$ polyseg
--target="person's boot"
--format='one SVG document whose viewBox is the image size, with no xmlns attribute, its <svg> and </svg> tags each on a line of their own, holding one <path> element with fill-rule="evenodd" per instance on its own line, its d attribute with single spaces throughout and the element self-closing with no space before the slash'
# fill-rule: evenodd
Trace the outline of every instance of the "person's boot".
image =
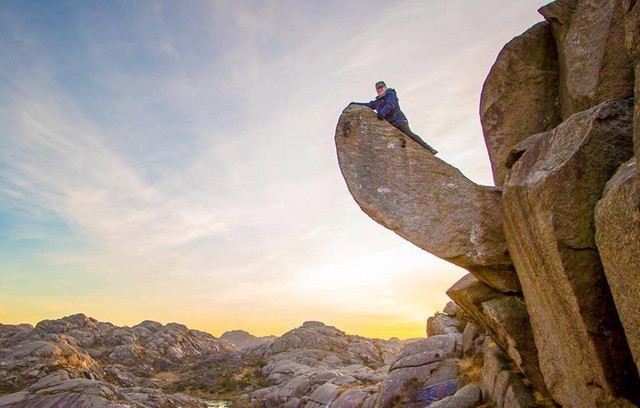
<svg viewBox="0 0 640 408">
<path fill-rule="evenodd" d="M 433 148 L 425 142 L 423 142 L 422 146 L 435 156 L 438 152 L 437 150 Z"/>
</svg>

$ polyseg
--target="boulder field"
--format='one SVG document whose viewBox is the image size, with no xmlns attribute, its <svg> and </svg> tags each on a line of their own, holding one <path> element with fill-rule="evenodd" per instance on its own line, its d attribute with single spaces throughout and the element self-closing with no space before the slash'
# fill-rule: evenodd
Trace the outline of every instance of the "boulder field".
<svg viewBox="0 0 640 408">
<path fill-rule="evenodd" d="M 533 400 L 533 390 L 524 383 L 524 377 L 516 373 L 506 357 L 501 357 L 502 366 L 494 363 L 488 371 L 483 368 L 481 354 L 490 352 L 493 357 L 499 350 L 481 327 L 476 325 L 457 305 L 450 303 L 443 311 L 429 319 L 426 338 L 401 341 L 394 338 L 388 340 L 372 339 L 349 334 L 320 322 L 309 321 L 279 337 L 272 336 L 260 338 L 239 330 L 225 333 L 219 338 L 173 323 L 165 325 L 148 320 L 132 327 L 120 327 L 79 314 L 55 320 L 47 320 L 35 325 L 0 325 L 0 408 L 52 408 L 167 408 L 174 407 L 189 408 L 218 406 L 226 401 L 233 407 L 263 408 L 274 407 L 303 408 L 422 407 L 430 403 L 440 403 L 461 408 L 475 406 L 483 400 L 482 395 L 512 395 L 519 400 Z M 499 385 L 495 377 L 505 371 L 514 372 L 513 381 Z"/>
</svg>

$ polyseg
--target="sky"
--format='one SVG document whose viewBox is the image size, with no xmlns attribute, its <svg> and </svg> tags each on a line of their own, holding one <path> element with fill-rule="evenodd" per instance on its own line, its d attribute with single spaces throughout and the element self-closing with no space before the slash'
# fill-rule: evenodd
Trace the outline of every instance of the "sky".
<svg viewBox="0 0 640 408">
<path fill-rule="evenodd" d="M 339 169 L 333 137 L 341 110 L 351 101 L 368 101 L 375 96 L 374 82 L 382 80 L 395 89 L 413 130 L 439 151 L 438 156 L 479 184 L 493 184 L 478 113 L 482 84 L 503 45 L 543 19 L 537 11 L 547 0 L 483 0 L 221 1 L 1 1 L 0 12 L 0 324 L 30 323 L 80 313 L 119 325 L 134 325 L 144 320 L 179 323 L 219 336 L 226 330 L 243 329 L 257 335 L 279 335 L 309 320 L 319 320 L 350 333 L 380 338 L 425 336 L 425 320 L 448 303 L 445 291 L 467 272 L 427 253 L 368 218 L 351 197 Z"/>
</svg>

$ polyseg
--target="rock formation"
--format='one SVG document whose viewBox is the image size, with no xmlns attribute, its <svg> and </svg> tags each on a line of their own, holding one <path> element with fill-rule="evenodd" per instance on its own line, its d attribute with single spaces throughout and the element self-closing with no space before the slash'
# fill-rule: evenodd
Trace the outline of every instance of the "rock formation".
<svg viewBox="0 0 640 408">
<path fill-rule="evenodd" d="M 337 125 L 336 143 L 341 169 L 352 195 L 367 215 L 416 245 L 472 272 L 448 292 L 476 323 L 466 327 L 484 327 L 511 362 L 542 394 L 546 392 L 563 407 L 635 406 L 640 403 L 640 333 L 637 276 L 640 248 L 640 182 L 637 176 L 637 158 L 640 153 L 640 3 L 636 0 L 557 0 L 539 10 L 545 20 L 508 43 L 499 54 L 483 87 L 480 111 L 482 125 L 497 188 L 477 186 L 469 182 L 456 169 L 422 151 L 385 123 L 376 122 L 366 108 L 346 107 Z M 502 385 L 511 383 L 511 374 L 501 374 L 499 404 L 515 404 Z M 446 318 L 436 316 L 427 326 L 430 333 L 441 332 Z M 496 383 L 482 388 L 490 397 Z M 517 280 L 503 270 L 516 270 Z"/>
<path fill-rule="evenodd" d="M 500 347 L 505 350 L 516 366 L 532 383 L 537 389 L 546 394 L 546 387 L 540 371 L 537 348 L 533 340 L 529 318 L 524 301 L 519 295 L 506 294 L 498 291 L 479 281 L 471 275 L 467 275 L 448 290 L 447 294 L 486 330 Z"/>
<path fill-rule="evenodd" d="M 347 334 L 337 328 L 318 322 L 306 322 L 301 326 L 259 345 L 238 350 L 224 341 L 175 323 L 164 325 L 149 320 L 130 328 L 100 322 L 80 314 L 61 319 L 42 321 L 35 328 L 29 325 L 0 325 L 0 375 L 3 380 L 0 392 L 0 407 L 13 408 L 47 407 L 52 408 L 161 408 L 198 408 L 227 406 L 219 399 L 232 400 L 233 406 L 252 408 L 391 408 L 399 406 L 421 408 L 428 404 L 438 407 L 473 408 L 487 398 L 498 402 L 497 408 L 518 406 L 509 401 L 536 401 L 537 407 L 551 407 L 549 400 L 535 399 L 533 391 L 506 356 L 497 352 L 498 348 L 459 306 L 451 301 L 443 310 L 427 320 L 438 323 L 431 326 L 437 332 L 425 338 L 404 341 L 372 339 Z M 224 337 L 255 339 L 250 333 L 234 331 Z M 123 345 L 132 345 L 124 352 L 113 352 Z"/>
<path fill-rule="evenodd" d="M 74 408 L 79 407 L 206 407 L 205 401 L 170 391 L 170 386 L 176 379 L 174 374 L 211 355 L 230 356 L 235 353 L 235 348 L 205 333 L 188 329 L 184 325 L 174 324 L 162 325 L 156 322 L 146 321 L 130 328 L 100 322 L 81 314 L 55 320 L 44 320 L 34 327 L 30 325 L 0 325 L 0 407 L 25 408 L 37 406 Z"/>
<path fill-rule="evenodd" d="M 385 341 L 348 335 L 334 327 L 318 322 L 305 322 L 302 326 L 288 332 L 273 341 L 262 350 L 252 351 L 259 354 L 265 363 L 261 370 L 266 387 L 256 390 L 240 399 L 241 406 L 262 407 L 275 407 L 283 405 L 312 407 L 327 406 L 344 392 L 345 388 L 353 389 L 357 388 L 360 392 L 350 394 L 349 401 L 361 403 L 368 399 L 372 399 L 377 385 L 383 378 L 389 366 L 396 358 L 402 344 L 396 340 Z M 340 404 L 346 404 L 346 395 Z"/>
<path fill-rule="evenodd" d="M 344 110 L 337 125 L 335 139 L 340 167 L 351 193 L 364 212 L 376 221 L 423 249 L 468 270 L 489 285 L 503 291 L 519 291 L 520 287 L 509 256 L 502 231 L 500 209 L 501 190 L 491 187 L 479 186 L 463 176 L 459 170 L 435 157 L 389 124 L 378 120 L 373 112 L 366 107 L 351 105 Z"/>
<path fill-rule="evenodd" d="M 620 167 L 616 174 L 608 181 L 602 198 L 597 205 L 595 218 L 596 242 L 602 262 L 605 275 L 613 296 L 636 366 L 640 368 L 640 322 L 637 317 L 640 309 L 640 282 L 637 278 L 640 267 L 640 252 L 638 248 L 640 241 L 640 208 L 638 207 L 637 168 L 635 160 L 630 160 Z"/>
<path fill-rule="evenodd" d="M 625 30 L 624 23 L 625 11 L 621 0 L 560 0 L 542 8 L 540 12 L 551 24 L 558 51 L 558 60 L 560 80 L 559 94 L 562 119 L 565 120 L 575 113 L 583 111 L 608 100 L 633 97 L 633 88 L 634 74 L 628 51 L 625 46 Z"/>
<path fill-rule="evenodd" d="M 635 151 L 636 163 L 639 156 L 640 158 L 640 98 L 637 96 L 640 95 L 640 4 L 635 0 L 622 0 L 623 8 L 625 12 L 625 41 L 629 52 L 633 60 L 635 76 L 635 88 L 634 92 L 635 98 L 634 123 L 634 133 Z M 640 191 L 640 177 L 638 180 L 638 191 Z M 638 201 L 640 204 L 640 197 Z"/>
<path fill-rule="evenodd" d="M 0 325 L 0 407 L 15 408 L 45 407 L 56 408 L 82 408 L 86 407 L 111 408 L 164 408 L 177 407 L 190 408 L 210 406 L 212 400 L 238 397 L 237 406 L 274 407 L 286 405 L 293 408 L 323 406 L 333 403 L 335 407 L 352 408 L 368 399 L 375 403 L 379 384 L 405 344 L 396 339 L 386 341 L 351 335 L 319 322 L 309 322 L 278 337 L 260 339 L 244 331 L 231 331 L 224 337 L 252 341 L 259 340 L 260 344 L 238 350 L 228 342 L 175 323 L 165 325 L 147 320 L 133 327 L 119 327 L 79 314 L 60 319 L 43 321 L 35 325 Z"/>
<path fill-rule="evenodd" d="M 534 134 L 552 129 L 561 122 L 558 100 L 558 84 L 559 76 L 556 47 L 552 37 L 550 23 L 543 22 L 536 25 L 520 36 L 516 37 L 502 49 L 483 86 L 480 113 L 481 119 L 496 185 L 502 186 L 507 169 L 505 163 L 510 152 L 519 142 Z M 516 105 L 520 109 L 512 109 Z"/>
<path fill-rule="evenodd" d="M 632 104 L 627 100 L 616 100 L 575 115 L 551 132 L 534 136 L 535 141 L 528 145 L 507 176 L 503 196 L 503 209 L 506 235 L 528 305 L 542 371 L 553 395 L 565 406 L 580 406 L 585 401 L 597 402 L 638 384 L 623 384 L 631 379 L 627 344 L 602 268 L 595 242 L 594 209 L 607 181 L 619 166 L 632 155 L 631 128 Z M 563 370 L 569 366 L 575 369 Z"/>
<path fill-rule="evenodd" d="M 220 337 L 220 339 L 228 342 L 234 345 L 236 348 L 241 349 L 256 347 L 274 340 L 277 338 L 275 336 L 259 337 L 253 335 L 244 330 L 233 330 L 223 333 Z"/>
</svg>

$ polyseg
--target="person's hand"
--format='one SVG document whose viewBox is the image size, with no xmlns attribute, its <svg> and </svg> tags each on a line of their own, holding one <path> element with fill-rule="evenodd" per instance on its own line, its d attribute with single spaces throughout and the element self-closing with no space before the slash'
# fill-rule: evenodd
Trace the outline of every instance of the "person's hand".
<svg viewBox="0 0 640 408">
<path fill-rule="evenodd" d="M 378 111 L 377 113 L 377 117 L 379 120 L 383 120 L 384 118 Z"/>
</svg>

